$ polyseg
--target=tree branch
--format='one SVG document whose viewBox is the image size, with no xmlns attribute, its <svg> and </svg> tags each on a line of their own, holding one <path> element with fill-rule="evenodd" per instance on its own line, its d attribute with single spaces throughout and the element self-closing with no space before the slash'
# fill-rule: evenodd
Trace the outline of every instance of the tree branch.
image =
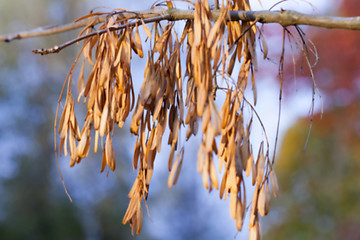
<svg viewBox="0 0 360 240">
<path fill-rule="evenodd" d="M 326 28 L 335 29 L 360 30 L 360 16 L 356 17 L 341 17 L 323 16 L 319 16 L 299 13 L 299 12 L 288 10 L 281 11 L 250 11 L 246 12 L 242 11 L 235 12 L 235 11 L 230 12 L 230 18 L 233 19 L 237 18 L 241 20 L 253 21 L 258 18 L 260 23 L 277 23 L 285 27 L 292 25 L 306 25 L 310 26 Z"/>
<path fill-rule="evenodd" d="M 292 25 L 305 25 L 318 27 L 339 29 L 360 30 L 360 16 L 356 17 L 342 17 L 320 16 L 299 13 L 299 12 L 287 10 L 280 11 L 229 11 L 228 21 L 253 21 L 257 20 L 261 23 L 277 23 L 285 27 Z M 97 15 L 80 21 L 58 26 L 50 26 L 39 28 L 33 30 L 9 34 L 0 35 L 0 41 L 9 42 L 13 40 L 47 35 L 51 35 L 84 27 L 90 24 L 94 26 L 105 21 L 107 16 L 105 15 Z M 153 9 L 145 11 L 135 12 L 125 11 L 112 13 L 118 15 L 123 19 L 145 19 L 152 18 L 153 22 L 161 20 L 166 20 L 173 21 L 190 19 L 194 19 L 194 12 L 190 10 L 182 10 L 173 8 L 171 9 Z M 220 16 L 220 10 L 213 10 L 212 12 L 215 20 Z"/>
</svg>

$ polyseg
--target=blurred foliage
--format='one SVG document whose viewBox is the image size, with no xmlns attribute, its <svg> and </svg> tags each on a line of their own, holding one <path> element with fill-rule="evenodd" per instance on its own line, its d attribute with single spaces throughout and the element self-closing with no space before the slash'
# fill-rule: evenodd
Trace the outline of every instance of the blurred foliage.
<svg viewBox="0 0 360 240">
<path fill-rule="evenodd" d="M 321 94 L 326 97 L 326 105 L 331 107 L 336 106 L 344 106 L 356 100 L 360 92 L 360 56 L 360 50 L 359 45 L 360 39 L 360 35 L 358 31 L 352 31 L 336 29 L 325 29 L 309 27 L 305 29 L 306 34 L 305 38 L 309 49 L 316 49 L 310 54 L 312 57 L 312 64 L 317 63 L 313 69 L 317 86 L 320 90 Z M 345 17 L 352 17 L 360 15 L 360 6 L 358 0 L 333 0 L 334 8 L 331 8 L 331 12 L 327 14 L 331 15 Z M 300 55 L 296 67 L 297 80 L 304 81 L 308 84 L 312 85 L 305 59 Z M 294 67 L 291 63 L 290 57 L 284 71 L 288 79 L 294 79 Z M 293 82 L 289 80 L 291 90 L 294 87 Z M 293 49 L 295 44 L 293 40 Z M 318 58 L 316 61 L 316 54 Z"/>
<path fill-rule="evenodd" d="M 265 239 L 360 239 L 360 206 L 358 202 L 360 198 L 360 164 L 359 160 L 360 152 L 360 105 L 358 101 L 346 107 L 336 108 L 324 114 L 321 120 L 319 115 L 315 116 L 309 141 L 305 152 L 302 151 L 308 134 L 309 118 L 299 120 L 285 135 L 276 165 L 281 195 L 272 202 L 272 212 L 269 218 L 265 218 L 265 225 L 270 224 L 268 231 L 265 235 Z"/>
<path fill-rule="evenodd" d="M 265 225 L 269 224 L 265 239 L 360 239 L 360 206 L 358 202 L 360 195 L 360 164 L 359 160 L 360 152 L 360 84 L 359 80 L 360 72 L 358 67 L 360 63 L 358 43 L 360 42 L 360 35 L 357 31 L 328 30 L 309 28 L 306 37 L 314 43 L 319 57 L 319 61 L 314 69 L 316 82 L 319 89 L 325 100 L 326 111 L 321 119 L 319 113 L 315 117 L 305 153 L 303 151 L 310 125 L 309 117 L 300 120 L 285 134 L 275 167 L 277 171 L 281 194 L 278 199 L 272 200 L 272 210 L 269 217 L 264 219 Z M 346 16 L 359 16 L 360 12 L 358 1 L 354 0 L 342 1 L 336 0 L 338 9 L 333 9 L 331 15 Z M 306 80 L 311 84 L 305 67 L 299 80 Z M 293 67 L 290 63 L 285 69 L 288 75 L 293 75 Z"/>
<path fill-rule="evenodd" d="M 310 124 L 310 118 L 305 118 L 300 120 L 285 134 L 275 167 L 277 171 L 281 194 L 278 199 L 272 200 L 272 210 L 269 217 L 264 219 L 265 225 L 269 227 L 264 239 L 360 239 L 360 206 L 358 202 L 360 195 L 360 164 L 359 160 L 360 152 L 360 115 L 359 80 L 360 72 L 358 67 L 360 63 L 358 43 L 360 39 L 359 33 L 354 31 L 334 30 L 329 31 L 309 28 L 306 37 L 313 42 L 317 50 L 319 60 L 314 70 L 317 85 L 325 100 L 326 111 L 320 120 L 320 113 L 315 116 L 309 140 L 305 152 L 303 152 Z M 360 16 L 360 9 L 357 0 L 350 0 L 338 2 L 338 8 L 330 15 L 347 16 Z M 305 80 L 309 82 L 308 73 L 304 67 L 300 80 Z M 290 63 L 285 69 L 288 75 L 293 75 L 293 67 Z"/>
</svg>

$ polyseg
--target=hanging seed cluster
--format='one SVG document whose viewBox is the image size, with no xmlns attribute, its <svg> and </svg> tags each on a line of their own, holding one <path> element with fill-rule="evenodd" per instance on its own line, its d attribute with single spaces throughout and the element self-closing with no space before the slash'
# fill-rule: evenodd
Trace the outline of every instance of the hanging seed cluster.
<svg viewBox="0 0 360 240">
<path fill-rule="evenodd" d="M 255 24 L 247 22 L 227 21 L 228 11 L 233 10 L 250 10 L 249 0 L 233 0 L 221 5 L 219 18 L 214 19 L 207 0 L 197 0 L 193 5 L 195 19 L 187 21 L 181 35 L 176 32 L 171 21 L 166 24 L 162 22 L 154 22 L 150 31 L 142 19 L 137 17 L 123 18 L 118 10 L 108 14 L 106 21 L 97 31 L 102 30 L 102 34 L 94 34 L 84 39 L 84 45 L 67 78 L 67 94 L 58 130 L 60 137 L 59 154 L 70 155 L 70 166 L 77 164 L 88 155 L 91 144 L 91 132 L 95 131 L 93 145 L 96 153 L 100 144 L 103 153 L 101 168 L 101 173 L 106 167 L 115 171 L 116 159 L 112 142 L 114 126 L 122 127 L 132 110 L 130 130 L 136 137 L 133 159 L 133 168 L 137 170 L 137 177 L 128 195 L 130 202 L 122 223 L 129 223 L 133 233 L 141 233 L 143 213 L 142 201 L 146 201 L 153 172 L 156 155 L 161 149 L 164 137 L 170 150 L 168 165 L 169 172 L 168 187 L 172 187 L 177 181 L 183 163 L 184 146 L 180 146 L 180 130 L 186 128 L 186 140 L 197 134 L 202 135 L 197 157 L 197 170 L 202 176 L 204 187 L 209 190 L 219 189 L 220 198 L 230 198 L 230 216 L 235 220 L 237 229 L 241 230 L 247 206 L 246 197 L 245 178 L 251 176 L 251 182 L 255 187 L 250 210 L 250 239 L 260 238 L 259 215 L 264 216 L 269 212 L 270 195 L 270 185 L 276 197 L 278 193 L 277 180 L 269 158 L 268 144 L 261 143 L 257 157 L 254 156 L 250 135 L 253 116 L 244 121 L 244 108 L 250 104 L 244 97 L 245 88 L 251 83 L 254 99 L 254 106 L 257 98 L 254 74 L 256 70 L 255 35 L 257 31 Z M 135 102 L 131 70 L 132 53 L 144 58 L 143 42 L 139 32 L 140 26 L 147 35 L 148 47 L 147 58 L 141 90 Z M 87 114 L 81 131 L 74 112 L 75 100 L 72 93 L 73 70 L 82 53 L 84 59 L 77 82 L 78 94 L 77 102 L 83 101 L 87 108 Z M 86 81 L 84 75 L 84 66 L 86 61 L 90 64 L 92 69 Z M 96 31 L 91 24 L 79 34 L 84 35 Z M 223 94 L 225 99 L 222 103 L 215 102 L 217 94 Z M 240 65 L 239 73 L 233 73 L 235 63 Z M 167 0 L 167 7 L 172 9 L 172 3 Z M 169 135 L 163 136 L 168 127 Z M 82 18 L 94 16 L 94 12 Z M 219 161 L 217 170 L 214 162 Z M 216 106 L 221 103 L 221 109 Z M 221 174 L 220 180 L 217 171 Z"/>
</svg>

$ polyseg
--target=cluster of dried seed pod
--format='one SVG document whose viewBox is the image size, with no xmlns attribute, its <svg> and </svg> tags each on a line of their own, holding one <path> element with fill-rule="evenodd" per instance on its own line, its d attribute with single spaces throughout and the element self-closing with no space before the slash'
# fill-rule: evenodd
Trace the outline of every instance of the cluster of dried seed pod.
<svg viewBox="0 0 360 240">
<path fill-rule="evenodd" d="M 132 190 L 128 195 L 131 199 L 123 223 L 128 223 L 132 214 L 130 226 L 137 226 L 137 231 L 141 225 L 141 218 L 136 217 L 141 209 L 141 205 L 135 205 L 136 200 L 141 196 L 145 201 L 147 198 L 148 190 L 153 171 L 154 162 L 157 152 L 161 152 L 161 146 L 163 135 L 168 124 L 170 132 L 168 142 L 171 147 L 171 151 L 169 161 L 169 169 L 171 172 L 169 179 L 169 188 L 176 182 L 181 166 L 182 158 L 179 164 L 178 159 L 172 164 L 174 153 L 178 146 L 178 142 L 179 130 L 183 121 L 184 109 L 182 93 L 181 77 L 179 44 L 178 40 L 173 45 L 171 33 L 172 25 L 168 24 L 163 28 L 163 32 L 161 36 L 156 38 L 153 52 L 149 54 L 145 68 L 144 75 L 144 79 L 131 122 L 130 131 L 137 136 L 134 152 L 133 163 L 133 168 L 138 170 L 138 176 L 133 188 L 138 190 Z M 154 53 L 158 53 L 158 58 L 154 63 Z M 155 28 L 162 29 L 160 25 Z M 175 171 L 177 173 L 174 178 Z"/>
<path fill-rule="evenodd" d="M 180 38 L 174 29 L 173 22 L 168 22 L 163 28 L 160 22 L 154 22 L 151 32 L 138 16 L 124 18 L 117 12 L 109 13 L 105 23 L 99 28 L 103 34 L 94 34 L 86 38 L 82 50 L 84 58 L 78 80 L 79 102 L 82 98 L 87 105 L 87 115 L 81 132 L 74 113 L 74 100 L 71 89 L 73 70 L 78 58 L 75 62 L 67 78 L 68 88 L 64 107 L 59 126 L 60 142 L 60 155 L 63 150 L 65 156 L 70 152 L 70 167 L 88 155 L 91 141 L 90 132 L 95 131 L 94 149 L 96 153 L 99 143 L 99 138 L 104 139 L 101 172 L 107 166 L 114 171 L 116 163 L 112 140 L 115 123 L 121 128 L 135 105 L 135 100 L 130 66 L 133 52 L 140 57 L 144 56 L 138 25 L 141 24 L 150 42 L 142 85 L 131 120 L 130 131 L 137 137 L 134 149 L 133 168 L 138 170 L 138 175 L 129 194 L 130 202 L 122 223 L 130 223 L 133 232 L 140 233 L 143 219 L 142 201 L 147 199 L 156 155 L 160 150 L 165 129 L 169 128 L 168 144 L 171 149 L 168 164 L 169 171 L 168 186 L 172 187 L 177 181 L 183 161 L 185 146 L 179 146 L 181 126 L 186 127 L 186 140 L 198 133 L 200 123 L 202 138 L 198 153 L 197 168 L 202 177 L 205 188 L 210 191 L 214 188 L 218 189 L 219 185 L 214 158 L 219 158 L 219 173 L 224 168 L 220 186 L 220 197 L 225 199 L 230 195 L 230 215 L 235 220 L 237 229 L 241 230 L 246 209 L 246 192 L 245 177 L 252 175 L 252 183 L 255 187 L 250 213 L 250 237 L 257 240 L 260 236 L 259 215 L 263 216 L 268 213 L 270 200 L 270 178 L 274 195 L 277 196 L 278 189 L 276 177 L 269 158 L 268 146 L 262 143 L 255 162 L 250 136 L 253 117 L 248 121 L 244 121 L 244 108 L 248 103 L 243 95 L 251 74 L 254 99 L 256 105 L 256 88 L 254 78 L 256 67 L 255 40 L 256 26 L 247 22 L 229 22 L 227 17 L 230 10 L 250 10 L 249 0 L 233 0 L 221 5 L 219 16 L 214 20 L 207 0 L 194 2 L 194 19 L 187 21 Z M 219 92 L 224 93 L 225 99 L 219 112 L 215 98 Z M 84 69 L 85 59 L 89 62 L 92 68 L 86 82 L 84 78 Z M 235 82 L 232 77 L 234 66 L 238 61 L 241 65 Z M 187 51 L 186 62 L 182 64 L 181 47 L 186 44 Z M 79 34 L 88 34 L 95 31 L 91 24 Z M 186 85 L 186 98 L 182 96 Z M 185 65 L 185 75 L 181 72 Z"/>
<path fill-rule="evenodd" d="M 106 165 L 115 171 L 115 156 L 112 144 L 112 133 L 115 123 L 122 127 L 134 104 L 134 95 L 130 67 L 131 55 L 132 49 L 136 49 L 139 53 L 138 47 L 132 42 L 131 29 L 123 29 L 116 32 L 113 31 L 106 34 L 96 35 L 86 39 L 82 50 L 84 57 L 78 80 L 78 90 L 79 94 L 78 101 L 83 97 L 87 103 L 87 113 L 84 126 L 80 134 L 74 112 L 74 101 L 71 90 L 72 74 L 71 72 L 68 77 L 68 91 L 59 129 L 61 141 L 60 146 L 64 145 L 64 152 L 67 156 L 67 139 L 69 139 L 70 154 L 71 158 L 70 166 L 80 162 L 81 158 L 86 157 L 89 151 L 91 138 L 90 137 L 91 128 L 95 130 L 94 150 L 96 153 L 99 143 L 99 138 L 105 137 L 105 144 L 103 148 L 103 157 L 101 171 L 104 171 Z M 86 82 L 84 79 L 84 67 L 86 58 L 92 67 L 92 70 Z M 108 22 L 101 28 L 108 28 L 114 25 L 117 18 L 113 16 L 109 18 Z M 92 61 L 93 49 L 96 45 L 95 58 L 95 62 Z M 82 32 L 88 33 L 93 30 L 89 27 Z M 76 148 L 76 141 L 79 142 Z M 64 124 L 68 122 L 68 127 Z M 136 37 L 140 34 L 137 32 Z"/>
</svg>

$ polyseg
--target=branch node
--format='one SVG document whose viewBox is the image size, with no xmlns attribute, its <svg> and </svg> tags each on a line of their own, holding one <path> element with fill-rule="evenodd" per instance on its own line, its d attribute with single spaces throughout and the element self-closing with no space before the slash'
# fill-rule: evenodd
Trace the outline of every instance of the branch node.
<svg viewBox="0 0 360 240">
<path fill-rule="evenodd" d="M 55 45 L 57 46 L 52 47 L 54 48 L 46 49 L 36 49 L 32 51 L 33 53 L 38 54 L 45 55 L 53 53 L 57 53 L 62 49 L 58 47 L 60 46 Z"/>
</svg>

